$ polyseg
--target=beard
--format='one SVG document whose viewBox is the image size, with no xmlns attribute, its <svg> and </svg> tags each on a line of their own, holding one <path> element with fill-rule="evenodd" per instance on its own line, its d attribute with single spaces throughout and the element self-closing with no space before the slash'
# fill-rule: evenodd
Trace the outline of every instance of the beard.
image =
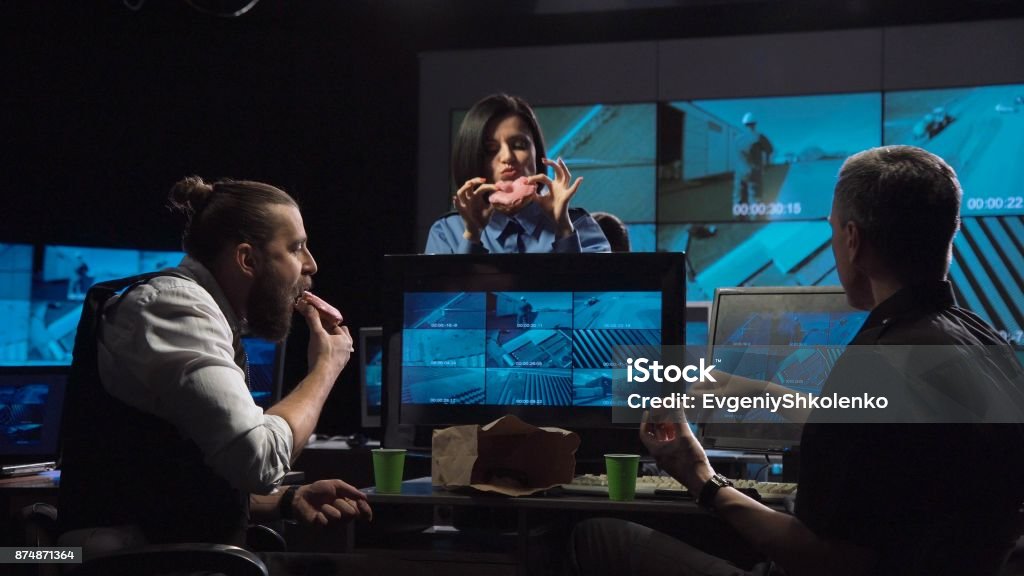
<svg viewBox="0 0 1024 576">
<path fill-rule="evenodd" d="M 284 341 L 290 332 L 295 302 L 302 292 L 310 287 L 308 278 L 302 277 L 299 283 L 294 285 L 286 284 L 272 274 L 266 272 L 257 275 L 250 292 L 247 314 L 248 333 L 269 341 L 278 342 Z"/>
</svg>

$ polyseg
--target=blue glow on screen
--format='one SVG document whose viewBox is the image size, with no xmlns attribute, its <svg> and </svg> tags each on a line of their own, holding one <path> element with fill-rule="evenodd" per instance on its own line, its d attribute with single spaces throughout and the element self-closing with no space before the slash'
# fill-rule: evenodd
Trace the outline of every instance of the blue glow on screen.
<svg viewBox="0 0 1024 576">
<path fill-rule="evenodd" d="M 276 396 L 279 385 L 277 381 L 278 369 L 277 362 L 278 344 L 254 337 L 244 337 L 242 341 L 248 361 L 248 381 L 251 394 L 256 404 L 266 409 L 276 402 Z"/>
<path fill-rule="evenodd" d="M 602 211 L 614 214 L 627 223 L 653 222 L 655 217 L 656 171 L 656 104 L 599 104 L 584 106 L 535 107 L 535 111 L 546 141 L 552 144 L 547 155 L 552 158 L 562 157 L 574 177 L 582 176 L 584 181 L 572 204 L 583 207 L 590 212 Z"/>
<path fill-rule="evenodd" d="M 908 144 L 922 147 L 938 155 L 948 162 L 956 171 L 963 189 L 962 216 L 1008 215 L 1024 215 L 1024 133 L 1024 84 L 890 92 L 885 94 L 885 144 Z"/>
<path fill-rule="evenodd" d="M 660 120 L 666 132 L 683 131 L 680 145 L 667 144 L 661 159 L 658 188 L 658 223 L 665 223 L 824 219 L 829 213 L 835 176 L 845 158 L 851 154 L 881 144 L 881 93 L 870 93 L 672 102 Z"/>
<path fill-rule="evenodd" d="M 0 460 L 7 458 L 16 459 L 29 455 L 38 458 L 57 458 L 61 418 L 67 375 L 58 372 L 40 373 L 19 372 L 9 370 L 0 375 Z"/>
<path fill-rule="evenodd" d="M 1024 351 L 1024 330 L 1019 319 L 1024 317 L 1024 290 L 1018 276 L 1024 265 L 1024 165 L 1020 160 L 1024 155 L 1024 84 L 889 92 L 885 96 L 885 143 L 918 145 L 942 157 L 956 170 L 963 190 L 961 230 L 954 239 L 954 253 L 950 273 L 958 299 L 1001 331 L 1020 351 Z"/>
<path fill-rule="evenodd" d="M 363 376 L 366 389 L 367 406 L 379 409 L 381 405 L 382 395 L 383 355 L 382 343 L 379 337 L 377 338 L 367 338 L 366 343 L 367 348 L 364 352 L 366 360 L 364 367 L 365 372 Z"/>
<path fill-rule="evenodd" d="M 25 383 L 18 385 L 0 385 L 0 450 L 6 452 L 7 446 L 13 445 L 22 446 L 39 444 L 43 438 L 45 411 L 49 389 L 46 384 Z"/>
<path fill-rule="evenodd" d="M 518 406 L 609 406 L 611 401 L 611 371 L 622 362 L 614 356 L 619 348 L 660 346 L 661 294 L 656 292 L 540 292 L 406 293 L 402 352 L 402 402 L 410 404 L 480 404 Z"/>
<path fill-rule="evenodd" d="M 578 106 L 534 106 L 547 147 L 547 156 L 552 159 L 562 157 L 574 177 L 584 177 L 584 182 L 571 204 L 591 212 L 602 211 L 612 213 L 627 223 L 651 223 L 655 221 L 656 174 L 656 107 L 655 103 L 621 104 L 592 103 Z M 466 110 L 457 110 L 452 113 L 451 135 L 456 135 Z"/>
<path fill-rule="evenodd" d="M 29 300 L 31 289 L 31 279 L 33 260 L 33 251 L 31 245 L 17 244 L 0 244 L 0 365 L 20 364 L 24 362 L 28 348 Z"/>
<path fill-rule="evenodd" d="M 26 343 L 23 355 L 5 360 L 7 364 L 24 365 L 28 364 L 66 365 L 71 363 L 75 335 L 86 293 L 93 284 L 177 265 L 184 255 L 180 252 L 51 245 L 43 248 L 42 269 L 32 278 L 29 299 L 25 303 L 28 319 L 24 336 Z"/>
</svg>

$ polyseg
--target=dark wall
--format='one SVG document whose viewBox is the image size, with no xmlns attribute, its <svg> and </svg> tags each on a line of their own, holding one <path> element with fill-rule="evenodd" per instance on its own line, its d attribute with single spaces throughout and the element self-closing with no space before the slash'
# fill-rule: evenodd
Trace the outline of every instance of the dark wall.
<svg viewBox="0 0 1024 576">
<path fill-rule="evenodd" d="M 183 175 L 256 179 L 280 185 L 299 199 L 318 265 L 318 292 L 342 310 L 350 327 L 380 324 L 379 261 L 382 254 L 417 251 L 414 241 L 417 120 L 417 53 L 427 50 L 617 41 L 822 29 L 1023 15 L 1021 3 L 996 0 L 905 2 L 883 11 L 881 0 L 830 2 L 793 1 L 681 2 L 677 9 L 547 16 L 531 15 L 535 3 L 443 0 L 262 1 L 240 19 L 203 15 L 181 0 L 128 0 L 138 11 L 117 0 L 74 2 L 40 0 L 4 3 L 0 10 L 3 113 L 0 117 L 3 216 L 0 242 L 51 243 L 177 249 L 180 223 L 163 208 L 166 191 Z M 342 377 L 321 420 L 328 433 L 350 432 L 358 428 L 355 362 Z M 303 375 L 305 334 L 300 327 L 289 341 L 288 383 Z M 193 0 L 212 9 L 242 6 L 239 0 Z M 536 62 L 496 62 L 494 66 L 539 66 Z"/>
</svg>

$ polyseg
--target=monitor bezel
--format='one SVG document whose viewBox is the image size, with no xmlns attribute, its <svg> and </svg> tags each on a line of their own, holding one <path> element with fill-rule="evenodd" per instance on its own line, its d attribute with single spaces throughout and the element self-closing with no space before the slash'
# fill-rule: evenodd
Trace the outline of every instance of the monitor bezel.
<svg viewBox="0 0 1024 576">
<path fill-rule="evenodd" d="M 497 277 L 518 274 L 522 283 L 516 285 L 521 292 L 536 289 L 571 291 L 569 286 L 585 282 L 578 291 L 621 290 L 652 290 L 651 279 L 657 276 L 658 291 L 662 294 L 662 341 L 664 345 L 682 345 L 685 341 L 685 284 L 686 262 L 683 252 L 637 253 L 430 255 L 385 255 L 384 325 L 383 418 L 386 431 L 385 444 L 390 447 L 423 448 L 429 446 L 429 429 L 452 425 L 473 423 L 482 425 L 507 414 L 514 414 L 536 426 L 556 425 L 578 430 L 612 430 L 629 428 L 635 441 L 635 424 L 614 424 L 610 407 L 493 406 L 471 405 L 472 418 L 447 418 L 443 410 L 424 412 L 420 407 L 430 405 L 403 405 L 401 401 L 402 315 L 404 310 L 403 293 L 417 289 L 443 291 L 442 286 L 450 286 L 449 291 L 466 290 L 465 279 L 473 277 L 475 289 L 483 291 L 507 279 Z"/>
</svg>

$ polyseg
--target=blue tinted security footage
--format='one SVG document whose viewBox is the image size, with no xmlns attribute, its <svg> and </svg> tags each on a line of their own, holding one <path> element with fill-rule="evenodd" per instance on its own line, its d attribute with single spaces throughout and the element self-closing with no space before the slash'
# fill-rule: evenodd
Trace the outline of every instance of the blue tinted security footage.
<svg viewBox="0 0 1024 576">
<path fill-rule="evenodd" d="M 621 354 L 636 350 L 646 354 L 660 345 L 661 294 L 650 292 L 465 292 L 457 293 L 409 293 L 406 298 L 402 351 L 402 402 L 416 404 L 475 404 L 532 406 L 607 405 L 611 399 L 610 369 L 624 364 Z"/>
</svg>

